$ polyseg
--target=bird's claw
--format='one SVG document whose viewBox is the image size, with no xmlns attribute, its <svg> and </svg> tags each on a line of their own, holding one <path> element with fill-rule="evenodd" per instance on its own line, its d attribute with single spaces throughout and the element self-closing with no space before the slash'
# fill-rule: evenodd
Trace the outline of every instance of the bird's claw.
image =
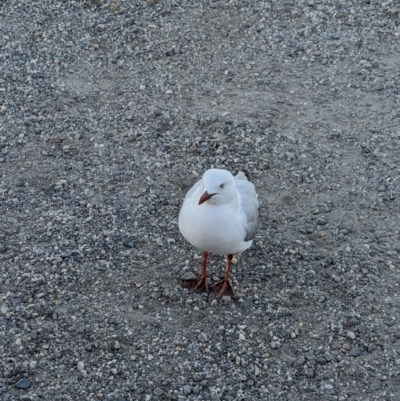
<svg viewBox="0 0 400 401">
<path fill-rule="evenodd" d="M 209 293 L 210 291 L 207 277 L 201 277 L 195 280 L 189 280 L 184 282 L 183 285 L 184 287 L 189 289 L 190 292 L 195 293 L 200 293 L 204 292 Z"/>
<path fill-rule="evenodd" d="M 221 297 L 225 295 L 230 296 L 234 298 L 236 298 L 236 293 L 232 285 L 231 284 L 230 280 L 228 280 L 224 279 L 220 281 L 215 283 L 210 287 L 213 291 L 217 293 L 217 297 Z"/>
</svg>

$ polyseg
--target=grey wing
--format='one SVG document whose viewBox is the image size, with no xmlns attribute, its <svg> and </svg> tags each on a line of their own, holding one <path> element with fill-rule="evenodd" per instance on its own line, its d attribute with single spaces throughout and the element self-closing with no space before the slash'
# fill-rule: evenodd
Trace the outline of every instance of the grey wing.
<svg viewBox="0 0 400 401">
<path fill-rule="evenodd" d="M 247 219 L 247 222 L 245 226 L 246 235 L 244 239 L 245 241 L 249 241 L 253 239 L 258 225 L 258 211 L 259 205 L 258 196 L 256 193 L 254 185 L 248 181 L 244 173 L 240 172 L 235 178 L 238 192 L 239 200 L 239 205 L 241 210 L 245 215 Z"/>
</svg>

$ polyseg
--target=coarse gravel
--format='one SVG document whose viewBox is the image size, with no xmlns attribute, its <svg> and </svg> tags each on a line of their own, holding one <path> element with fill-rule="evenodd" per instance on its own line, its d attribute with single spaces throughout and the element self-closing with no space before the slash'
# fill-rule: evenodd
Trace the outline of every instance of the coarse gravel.
<svg viewBox="0 0 400 401">
<path fill-rule="evenodd" d="M 400 248 L 399 244 L 400 98 L 400 9 L 398 1 L 354 0 L 339 2 L 331 0 L 75 0 L 2 0 L 0 6 L 0 400 L 94 400 L 222 400 L 308 400 L 395 401 L 400 399 Z M 259 228 L 252 248 L 236 258 L 232 277 L 239 299 L 216 299 L 214 294 L 189 294 L 181 285 L 181 278 L 199 274 L 202 255 L 181 238 L 176 221 L 185 192 L 211 166 L 246 172 L 257 188 L 261 205 Z M 210 273 L 212 281 L 224 273 L 225 258 L 212 255 Z"/>
</svg>

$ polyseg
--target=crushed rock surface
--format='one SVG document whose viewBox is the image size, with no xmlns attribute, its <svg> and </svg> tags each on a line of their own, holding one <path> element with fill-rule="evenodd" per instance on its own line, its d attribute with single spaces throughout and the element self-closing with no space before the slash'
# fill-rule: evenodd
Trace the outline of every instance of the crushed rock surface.
<svg viewBox="0 0 400 401">
<path fill-rule="evenodd" d="M 252 1 L 137 0 L 9 1 L 0 1 L 0 400 L 15 400 L 213 400 L 341 400 L 364 401 L 400 399 L 399 195 L 400 145 L 400 9 L 397 1 L 353 0 L 342 2 L 314 0 Z M 202 255 L 182 239 L 176 223 L 185 192 L 211 166 L 246 172 L 256 186 L 260 201 L 260 224 L 253 247 L 238 257 L 232 276 L 239 300 L 216 299 L 214 294 L 187 294 L 179 278 L 199 273 Z M 214 280 L 224 273 L 225 258 L 211 255 L 210 278 Z"/>
</svg>

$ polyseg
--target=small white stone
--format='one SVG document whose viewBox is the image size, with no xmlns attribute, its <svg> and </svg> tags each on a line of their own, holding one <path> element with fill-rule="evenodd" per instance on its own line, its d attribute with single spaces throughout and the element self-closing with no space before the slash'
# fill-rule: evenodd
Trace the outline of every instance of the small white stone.
<svg viewBox="0 0 400 401">
<path fill-rule="evenodd" d="M 2 314 L 7 314 L 8 310 L 8 307 L 4 306 L 2 306 L 0 310 Z"/>
<path fill-rule="evenodd" d="M 77 364 L 77 367 L 78 371 L 82 371 L 84 368 L 84 363 L 81 361 L 80 360 Z"/>
<path fill-rule="evenodd" d="M 347 336 L 347 338 L 354 340 L 356 337 L 355 333 L 354 333 L 350 331 L 349 331 L 346 336 Z"/>
<path fill-rule="evenodd" d="M 29 368 L 32 369 L 36 368 L 37 364 L 37 361 L 34 361 L 34 360 L 29 363 Z"/>
<path fill-rule="evenodd" d="M 239 339 L 240 341 L 244 341 L 245 339 L 245 337 L 243 333 L 240 333 L 239 335 Z"/>
</svg>

